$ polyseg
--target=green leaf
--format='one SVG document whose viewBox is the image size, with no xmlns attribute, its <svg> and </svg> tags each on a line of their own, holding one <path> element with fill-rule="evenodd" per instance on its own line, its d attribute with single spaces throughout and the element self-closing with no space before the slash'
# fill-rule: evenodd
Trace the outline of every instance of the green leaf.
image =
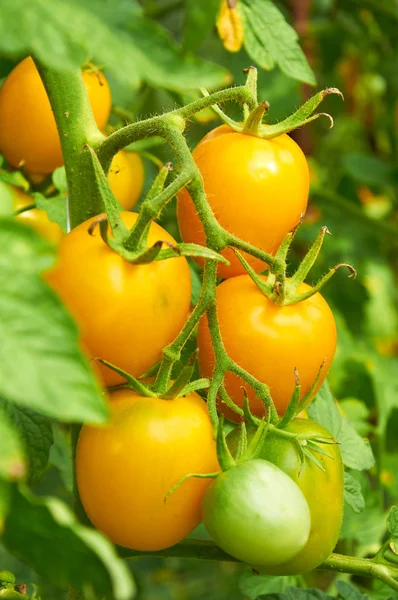
<svg viewBox="0 0 398 600">
<path fill-rule="evenodd" d="M 288 576 L 276 577 L 259 574 L 255 574 L 252 569 L 245 569 L 242 574 L 239 580 L 239 589 L 245 597 L 246 597 L 250 600 L 256 600 L 261 594 L 270 593 L 276 593 L 285 591 L 287 587 L 292 586 L 296 583 L 296 577 Z"/>
<path fill-rule="evenodd" d="M 220 8 L 221 0 L 208 0 L 204 3 L 196 0 L 187 0 L 183 33 L 183 45 L 187 50 L 196 51 L 201 45 L 208 34 L 215 25 L 216 19 Z"/>
<path fill-rule="evenodd" d="M 391 537 L 394 541 L 398 541 L 398 506 L 392 506 L 389 512 L 387 519 L 387 527 Z"/>
<path fill-rule="evenodd" d="M 57 0 L 56 11 L 52 0 L 3 0 L 1 9 L 0 34 L 0 54 L 12 57 L 32 54 L 50 68 L 61 70 L 69 70 L 84 64 L 89 56 L 105 66 L 121 81 L 130 86 L 138 86 L 141 80 L 169 89 L 180 90 L 219 86 L 225 81 L 226 72 L 221 67 L 192 55 L 184 55 L 165 29 L 155 23 L 140 17 L 137 10 L 126 11 L 116 18 L 117 9 L 112 5 L 114 17 L 108 18 L 112 10 L 109 4 L 105 13 L 103 3 L 72 0 Z"/>
<path fill-rule="evenodd" d="M 39 276 L 41 271 L 53 262 L 53 249 L 32 230 L 13 220 L 0 220 L 0 247 L 8 249 L 0 254 L 0 393 L 7 401 L 23 406 L 47 416 L 67 421 L 103 422 L 107 416 L 106 404 L 98 383 L 87 361 L 80 351 L 77 327 L 55 294 Z"/>
<path fill-rule="evenodd" d="M 1 405 L 0 408 L 0 479 L 17 479 L 23 477 L 26 471 L 25 459 L 23 446 L 19 435 L 11 420 Z"/>
<path fill-rule="evenodd" d="M 380 510 L 380 505 L 379 492 L 372 487 L 368 477 L 361 472 L 351 473 L 361 485 L 363 495 L 366 500 L 366 505 L 364 509 L 361 513 L 357 513 L 352 510 L 345 509 L 342 528 L 340 534 L 340 539 L 352 542 L 356 542 L 357 551 L 359 555 L 365 555 L 368 553 L 375 553 L 375 551 L 381 544 L 386 528 L 385 516 Z"/>
<path fill-rule="evenodd" d="M 245 42 L 245 47 L 249 55 L 265 69 L 271 69 L 276 63 L 284 73 L 290 77 L 311 85 L 316 85 L 315 76 L 298 42 L 298 36 L 295 30 L 286 21 L 281 13 L 271 0 L 241 0 L 238 5 L 244 20 Z"/>
<path fill-rule="evenodd" d="M 11 506 L 6 522 L 2 541 L 8 550 L 21 558 L 39 573 L 57 585 L 67 587 L 70 583 L 87 594 L 110 595 L 116 600 L 130 600 L 134 592 L 134 585 L 127 567 L 118 557 L 112 544 L 99 532 L 79 524 L 70 509 L 58 499 L 50 497 L 39 499 L 26 490 L 19 490 L 15 485 L 12 491 Z"/>
<path fill-rule="evenodd" d="M 361 491 L 361 486 L 359 482 L 351 475 L 345 471 L 344 474 L 344 499 L 345 501 L 355 513 L 359 513 L 363 511 L 365 507 L 365 501 Z"/>
<path fill-rule="evenodd" d="M 339 411 L 330 389 L 328 382 L 325 380 L 314 401 L 308 406 L 307 410 L 310 418 L 327 428 L 333 436 L 337 439 L 341 431 L 343 418 Z"/>
<path fill-rule="evenodd" d="M 375 462 L 372 450 L 368 440 L 362 438 L 346 418 L 342 416 L 331 393 L 328 383 L 325 381 L 315 400 L 307 408 L 310 418 L 324 426 L 329 430 L 339 443 L 343 462 L 347 467 L 358 470 L 371 469 Z"/>
<path fill-rule="evenodd" d="M 365 185 L 389 185 L 392 183 L 393 167 L 375 156 L 370 154 L 352 152 L 344 155 L 342 160 L 343 170 L 354 179 Z"/>
<path fill-rule="evenodd" d="M 342 428 L 337 440 L 342 445 L 340 446 L 343 462 L 346 466 L 352 469 L 361 470 L 370 469 L 375 465 L 375 460 L 372 449 L 368 440 L 361 437 L 347 419 L 343 417 L 342 424 Z"/>
<path fill-rule="evenodd" d="M 23 441 L 28 461 L 28 467 L 29 479 L 34 482 L 40 478 L 48 463 L 50 449 L 53 442 L 52 425 L 51 421 L 46 417 L 24 407 L 20 407 L 8 403 L 0 398 L 0 409 L 4 410 L 18 432 L 21 439 Z"/>
<path fill-rule="evenodd" d="M 59 192 L 62 192 L 67 193 L 67 183 L 65 167 L 58 167 L 60 168 L 56 168 L 52 174 L 52 182 Z"/>
<path fill-rule="evenodd" d="M 227 84 L 230 80 L 230 76 L 226 70 L 215 64 L 201 59 L 190 53 L 183 54 L 180 48 L 171 37 L 167 30 L 156 23 L 146 19 L 135 19 L 130 27 L 135 48 L 137 62 L 143 79 L 155 87 L 162 87 L 175 91 L 197 90 L 203 87 L 211 89 Z"/>
<path fill-rule="evenodd" d="M 340 401 L 340 407 L 343 413 L 361 436 L 365 436 L 372 430 L 372 426 L 369 422 L 370 411 L 365 403 L 355 398 L 346 398 Z"/>
<path fill-rule="evenodd" d="M 354 587 L 354 586 L 347 582 L 343 581 L 336 581 L 336 587 L 339 593 L 339 597 L 341 597 L 341 600 L 370 600 L 370 598 L 367 594 L 363 594 Z"/>
<path fill-rule="evenodd" d="M 65 194 L 61 193 L 55 196 L 48 198 L 39 193 L 33 193 L 32 196 L 38 208 L 45 211 L 51 221 L 58 223 L 65 233 L 67 230 L 67 199 Z"/>
<path fill-rule="evenodd" d="M 56 467 L 60 472 L 64 485 L 67 491 L 72 492 L 73 488 L 73 465 L 71 441 L 69 431 L 65 431 L 59 424 L 55 423 L 53 425 L 53 434 L 54 442 L 50 450 L 50 463 Z"/>
<path fill-rule="evenodd" d="M 249 56 L 254 60 L 255 64 L 266 70 L 272 70 L 275 65 L 275 61 L 273 57 L 264 42 L 257 36 L 255 24 L 253 26 L 251 21 L 252 17 L 250 9 L 244 4 L 240 5 L 238 3 L 238 7 L 242 15 L 244 27 L 244 46 Z"/>
</svg>

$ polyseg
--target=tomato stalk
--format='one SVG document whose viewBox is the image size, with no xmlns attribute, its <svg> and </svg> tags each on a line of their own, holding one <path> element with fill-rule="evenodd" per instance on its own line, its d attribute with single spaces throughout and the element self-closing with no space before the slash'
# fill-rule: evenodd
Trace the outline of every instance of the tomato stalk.
<svg viewBox="0 0 398 600">
<path fill-rule="evenodd" d="M 353 557 L 332 553 L 325 562 L 320 565 L 316 570 L 324 570 L 349 574 L 359 576 L 372 578 L 381 580 L 393 589 L 398 591 L 398 567 L 386 562 L 380 563 L 374 559 Z M 119 548 L 119 553 L 123 558 L 130 559 L 140 556 L 148 556 L 186 558 L 193 558 L 226 562 L 240 562 L 222 550 L 213 542 L 205 540 L 187 539 L 172 547 L 161 551 L 144 553 L 139 551 L 133 551 L 123 548 Z"/>
<path fill-rule="evenodd" d="M 89 218 L 103 211 L 103 207 L 98 192 L 90 157 L 89 152 L 84 149 L 87 144 L 94 146 L 104 139 L 104 135 L 99 131 L 95 122 L 80 69 L 61 72 L 50 70 L 35 57 L 35 62 L 48 95 L 56 122 L 62 149 L 68 186 L 68 211 L 70 228 L 75 227 Z"/>
</svg>

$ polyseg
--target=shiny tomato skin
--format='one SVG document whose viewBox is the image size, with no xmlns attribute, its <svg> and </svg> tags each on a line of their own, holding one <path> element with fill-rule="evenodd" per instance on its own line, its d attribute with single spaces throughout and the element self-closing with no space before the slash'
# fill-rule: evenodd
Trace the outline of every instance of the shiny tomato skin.
<svg viewBox="0 0 398 600">
<path fill-rule="evenodd" d="M 57 264 L 46 276 L 49 282 L 67 306 L 79 325 L 82 341 L 93 357 L 103 358 L 135 376 L 141 375 L 161 358 L 162 350 L 179 332 L 188 316 L 190 305 L 191 283 L 188 264 L 184 256 L 140 265 L 133 265 L 108 248 L 101 237 L 97 227 L 92 235 L 87 231 L 94 219 L 90 219 L 72 230 L 60 243 Z M 174 239 L 156 223 L 152 223 L 148 238 L 149 246 L 160 240 L 175 244 Z M 101 364 L 101 368 L 106 385 L 111 386 L 122 382 L 123 378 Z M 137 219 L 137 213 L 121 212 L 123 222 L 131 228 Z"/>
<path fill-rule="evenodd" d="M 240 463 L 220 474 L 206 491 L 203 503 L 203 521 L 211 536 L 224 551 L 258 569 L 281 564 L 294 557 L 305 546 L 310 532 L 311 520 L 308 504 L 298 486 L 284 473 L 269 462 L 256 459 Z"/>
<path fill-rule="evenodd" d="M 121 150 L 117 153 L 112 162 L 108 176 L 108 180 L 113 193 L 116 198 L 125 210 L 131 210 L 137 202 L 141 194 L 143 188 L 145 175 L 143 162 L 139 154 L 134 152 L 129 152 Z"/>
<path fill-rule="evenodd" d="M 40 235 L 54 244 L 58 244 L 64 236 L 64 233 L 58 224 L 50 220 L 46 212 L 38 208 L 34 208 L 18 214 L 15 218 L 19 221 L 29 226 L 33 229 Z M 14 200 L 14 206 L 15 210 L 19 210 L 34 203 L 34 199 L 19 188 L 10 185 L 10 187 Z"/>
<path fill-rule="evenodd" d="M 302 396 L 308 391 L 315 379 L 322 361 L 326 359 L 317 389 L 320 387 L 330 367 L 336 348 L 336 328 L 333 315 L 327 303 L 319 293 L 300 303 L 281 307 L 274 304 L 266 298 L 247 274 L 223 281 L 217 288 L 217 311 L 221 335 L 227 352 L 236 363 L 262 382 L 268 385 L 277 410 L 280 415 L 284 413 L 292 395 L 295 383 L 294 369 L 297 368 L 300 378 Z M 251 410 L 256 416 L 264 415 L 264 407 L 261 401 L 254 395 L 253 390 L 238 377 L 231 373 L 227 373 L 225 379 L 226 388 L 231 398 L 238 406 L 242 407 L 244 398 L 241 386 L 245 385 L 249 398 Z M 198 337 L 200 373 L 204 377 L 211 377 L 214 365 L 214 358 L 206 316 L 200 322 Z M 237 415 L 221 403 L 220 410 L 231 420 L 237 421 Z M 303 292 L 310 288 L 306 284 L 302 284 L 298 291 Z"/>
<path fill-rule="evenodd" d="M 259 457 L 274 464 L 288 475 L 298 485 L 307 501 L 311 515 L 311 529 L 308 541 L 302 550 L 291 560 L 276 567 L 267 568 L 267 573 L 277 575 L 289 575 L 298 574 L 313 570 L 327 558 L 335 547 L 338 540 L 342 522 L 344 506 L 344 469 L 338 444 L 325 444 L 320 446 L 330 454 L 331 458 L 315 451 L 314 456 L 322 465 L 324 472 L 306 457 L 302 466 L 296 445 L 290 440 L 276 435 L 271 431 L 267 435 Z M 322 426 L 308 419 L 294 419 L 283 429 L 288 432 L 309 435 L 314 434 L 331 438 L 330 432 Z M 227 438 L 228 445 L 233 453 L 237 450 L 238 430 L 234 430 Z M 256 433 L 252 428 L 248 430 L 248 440 Z"/>
<path fill-rule="evenodd" d="M 286 134 L 267 140 L 250 135 L 235 132 L 225 124 L 212 131 L 203 138 L 193 152 L 193 156 L 202 175 L 209 204 L 219 222 L 225 229 L 269 253 L 273 254 L 289 231 L 297 225 L 306 209 L 309 190 L 309 176 L 306 158 L 297 144 Z M 180 231 L 184 241 L 205 245 L 204 232 L 189 192 L 185 189 L 178 194 L 177 212 Z M 231 262 L 230 267 L 219 263 L 218 274 L 222 277 L 230 277 L 246 273 L 244 269 L 232 250 L 228 249 L 222 254 Z M 258 273 L 266 267 L 263 262 L 245 254 L 245 258 Z"/>
<path fill-rule="evenodd" d="M 27 173 L 40 174 L 49 174 L 56 168 L 62 166 L 63 160 L 60 143 L 55 121 L 47 94 L 32 58 L 28 57 L 19 63 L 8 76 L 0 89 L 0 151 L 11 165 L 16 168 L 23 167 Z M 99 128 L 103 129 L 107 122 L 111 108 L 111 96 L 109 86 L 102 72 L 88 72 L 83 72 L 83 77 L 96 121 Z"/>
<path fill-rule="evenodd" d="M 212 480 L 191 478 L 185 482 L 165 500 L 166 493 L 184 476 L 190 473 L 207 473 L 219 470 L 212 430 L 205 402 L 195 393 L 172 400 L 143 397 L 131 390 L 126 389 L 110 393 L 111 420 L 108 425 L 100 427 L 83 426 L 77 448 L 76 465 L 78 488 L 83 505 L 92 523 L 115 543 L 135 550 L 148 551 L 160 550 L 173 545 L 188 535 L 201 521 L 201 505 L 204 492 Z"/>
</svg>

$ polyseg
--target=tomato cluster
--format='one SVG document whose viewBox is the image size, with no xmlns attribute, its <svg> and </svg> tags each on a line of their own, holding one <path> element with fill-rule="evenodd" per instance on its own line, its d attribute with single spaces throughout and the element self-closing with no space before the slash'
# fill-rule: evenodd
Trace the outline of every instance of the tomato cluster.
<svg viewBox="0 0 398 600">
<path fill-rule="evenodd" d="M 294 418 L 282 431 L 286 437 L 273 430 L 266 436 L 256 460 L 239 460 L 214 480 L 192 478 L 177 485 L 190 474 L 203 475 L 218 471 L 220 462 L 204 400 L 195 393 L 173 399 L 141 396 L 131 389 L 111 392 L 112 419 L 107 428 L 83 426 L 77 450 L 77 480 L 82 501 L 90 521 L 116 543 L 140 551 L 157 551 L 181 541 L 202 519 L 211 536 L 223 550 L 269 575 L 310 571 L 327 558 L 337 541 L 343 515 L 343 471 L 339 447 L 333 443 L 319 450 L 318 464 L 303 456 L 294 434 L 331 440 L 329 432 L 312 421 Z M 60 245 L 59 265 L 48 277 L 80 322 L 83 340 L 91 351 L 138 377 L 161 356 L 161 348 L 176 335 L 188 313 L 190 286 L 186 260 L 181 258 L 163 261 L 164 280 L 158 263 L 127 266 L 121 257 L 107 249 L 100 235 L 89 237 L 86 223 L 76 228 Z M 302 396 L 310 390 L 324 360 L 324 370 L 314 394 L 331 364 L 336 344 L 335 324 L 330 308 L 319 293 L 294 305 L 274 305 L 232 259 L 230 267 L 220 266 L 219 275 L 228 277 L 217 287 L 217 309 L 220 332 L 228 355 L 256 378 L 268 384 L 278 412 L 283 416 L 295 387 L 295 368 L 299 370 Z M 226 131 L 224 125 L 221 132 L 207 136 L 195 152 L 210 202 L 220 223 L 241 237 L 252 228 L 245 220 L 245 210 L 254 215 L 259 238 L 247 237 L 250 242 L 262 240 L 262 247 L 271 253 L 300 218 L 307 202 L 308 174 L 304 156 L 289 137 L 268 141 Z M 212 377 L 215 358 L 206 315 L 198 325 L 199 369 L 204 377 Z M 185 241 L 203 242 L 203 234 L 188 218 L 189 211 L 197 219 L 189 193 L 183 190 L 178 197 L 179 224 Z M 242 379 L 228 372 L 225 378 L 226 391 L 237 405 L 243 407 Z M 212 147 L 212 140 L 232 145 L 234 153 L 246 166 L 228 172 L 228 155 Z M 215 155 L 226 161 L 224 177 L 229 186 L 220 185 L 216 173 L 201 166 L 214 164 Z M 248 389 L 251 413 L 259 417 L 264 416 L 264 404 Z M 148 245 L 168 235 L 152 223 Z M 121 377 L 108 369 L 102 373 L 108 386 L 121 382 Z M 236 451 L 239 427 L 227 439 L 233 455 Z M 84 266 L 75 273 L 78 264 L 89 263 L 99 281 L 87 276 Z M 234 421 L 238 415 L 220 402 L 219 410 Z M 333 506 L 324 525 L 324 505 L 332 495 Z M 270 211 L 274 222 L 273 243 L 267 238 Z M 279 190 L 278 204 L 271 211 L 270 196 Z M 131 226 L 135 217 L 126 213 L 122 218 Z M 252 261 L 252 266 L 259 271 L 265 266 L 259 261 Z M 305 284 L 300 284 L 298 295 L 311 289 Z M 165 323 L 175 326 L 162 337 Z M 228 211 L 235 217 L 236 228 L 229 222 Z M 235 171 L 243 194 L 238 197 Z M 88 296 L 77 294 L 84 285 Z M 242 197 L 246 199 L 253 204 L 248 210 Z M 255 431 L 248 429 L 249 442 Z M 288 191 L 284 178 L 289 177 Z"/>
<path fill-rule="evenodd" d="M 252 426 L 266 416 L 263 402 L 237 373 L 226 372 L 222 388 L 239 410 L 244 408 L 250 427 L 234 429 L 226 441 L 221 427 L 217 445 L 205 400 L 195 392 L 158 392 L 151 378 L 166 346 L 176 338 L 190 314 L 191 280 L 187 258 L 181 256 L 149 261 L 128 260 L 111 245 L 112 230 L 101 227 L 97 216 L 79 225 L 65 236 L 35 208 L 19 215 L 58 244 L 57 263 L 45 276 L 78 323 L 82 346 L 90 357 L 102 359 L 100 377 L 105 388 L 123 385 L 108 392 L 111 417 L 106 427 L 82 426 L 76 453 L 77 484 L 82 502 L 90 521 L 116 544 L 139 551 L 159 551 L 184 539 L 202 520 L 212 538 L 225 552 L 269 574 L 294 574 L 311 570 L 325 560 L 337 542 L 343 512 L 343 470 L 339 449 L 326 429 L 308 420 L 295 418 L 279 429 L 274 424 L 264 436 Z M 224 352 L 241 369 L 268 386 L 278 415 L 282 417 L 289 406 L 299 373 L 301 387 L 298 401 L 312 399 L 327 373 L 336 349 L 336 329 L 332 311 L 319 293 L 285 304 L 264 293 L 260 284 L 268 285 L 270 278 L 260 274 L 268 264 L 245 253 L 250 275 L 230 247 L 222 251 L 229 264 L 218 263 L 218 276 L 223 279 L 215 291 L 218 328 Z M 223 125 L 204 137 L 193 153 L 211 209 L 222 228 L 267 253 L 269 263 L 287 234 L 299 224 L 306 209 L 309 189 L 308 165 L 302 151 L 286 133 L 270 139 Z M 0 149 L 11 166 L 23 169 L 31 179 L 51 173 L 63 163 L 60 141 L 48 97 L 32 59 L 27 58 L 14 69 L 0 91 Z M 139 199 L 145 178 L 140 155 L 121 150 L 113 159 L 108 177 L 111 190 L 124 208 L 131 209 Z M 103 74 L 92 69 L 83 72 L 83 78 L 98 127 L 103 131 L 111 110 L 111 92 Z M 177 208 L 180 231 L 184 242 L 206 245 L 205 233 L 189 190 L 184 189 L 178 195 Z M 198 330 L 199 370 L 202 378 L 212 378 L 216 360 L 207 314 L 202 315 Z M 148 248 L 160 241 L 175 249 L 176 241 L 159 225 L 151 221 L 145 241 Z M 121 220 L 130 231 L 137 222 L 137 213 L 121 211 Z M 234 422 L 239 414 L 219 400 L 218 410 Z M 314 461 L 302 450 L 308 436 L 318 457 Z M 31 202 L 16 191 L 16 210 Z M 300 295 L 312 289 L 302 282 L 293 293 Z M 135 391 L 125 381 L 124 372 L 135 378 Z M 324 519 L 324 506 L 332 496 L 333 501 Z"/>
</svg>

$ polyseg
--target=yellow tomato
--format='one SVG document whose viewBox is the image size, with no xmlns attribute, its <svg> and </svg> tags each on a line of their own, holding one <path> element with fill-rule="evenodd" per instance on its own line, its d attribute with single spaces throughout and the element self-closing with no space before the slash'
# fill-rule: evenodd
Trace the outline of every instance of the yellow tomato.
<svg viewBox="0 0 398 600">
<path fill-rule="evenodd" d="M 129 263 L 105 244 L 98 230 L 91 236 L 88 230 L 95 219 L 90 219 L 72 230 L 60 243 L 57 265 L 46 275 L 49 282 L 59 294 L 80 326 L 81 337 L 92 356 L 102 358 L 135 376 L 141 375 L 162 358 L 162 349 L 177 336 L 189 314 L 191 290 L 190 270 L 185 256 L 136 265 Z M 148 245 L 151 246 L 160 240 L 175 244 L 175 239 L 153 221 L 148 234 Z M 123 378 L 106 367 L 101 367 L 106 385 L 111 386 L 123 382 Z M 121 216 L 126 225 L 131 228 L 137 220 L 137 213 L 122 212 Z"/>
<path fill-rule="evenodd" d="M 17 65 L 8 76 L 0 90 L 0 151 L 12 166 L 18 168 L 23 166 L 27 173 L 44 174 L 49 174 L 56 168 L 62 166 L 63 160 L 59 137 L 48 97 L 42 81 L 32 58 L 28 57 Z M 111 92 L 105 76 L 101 72 L 85 71 L 83 77 L 96 122 L 100 129 L 104 128 L 109 117 L 111 106 Z"/>
<path fill-rule="evenodd" d="M 309 189 L 309 176 L 306 158 L 300 148 L 288 135 L 284 134 L 269 140 L 235 132 L 225 124 L 208 133 L 193 151 L 193 156 L 202 176 L 208 201 L 221 226 L 233 234 L 273 255 L 289 231 L 298 224 L 306 209 Z M 178 195 L 177 214 L 181 235 L 184 241 L 204 245 L 205 234 L 194 204 L 188 191 L 184 188 Z M 246 272 L 232 249 L 228 248 L 222 253 L 230 262 L 230 267 L 218 262 L 218 274 L 224 278 L 237 276 Z M 262 261 L 245 254 L 246 259 L 256 271 L 261 272 L 266 267 Z M 197 259 L 198 264 L 203 265 L 203 259 Z"/>
<path fill-rule="evenodd" d="M 262 382 L 268 384 L 274 403 L 279 414 L 283 415 L 288 405 L 295 386 L 295 367 L 298 371 L 301 385 L 301 397 L 309 391 L 324 360 L 325 362 L 315 394 L 326 376 L 332 362 L 336 347 L 336 327 L 333 313 L 322 296 L 318 293 L 307 299 L 295 304 L 284 306 L 276 306 L 260 291 L 248 274 L 224 280 L 217 288 L 217 312 L 221 336 L 226 350 L 231 358 L 241 367 Z M 230 372 L 225 375 L 225 386 L 231 398 L 238 406 L 243 407 L 244 397 L 242 386 L 246 386 L 252 412 L 258 416 L 264 415 L 264 405 L 256 396 L 253 390 L 238 376 Z M 206 315 L 201 320 L 198 332 L 199 366 L 202 377 L 211 377 L 214 367 L 214 354 Z M 220 410 L 229 418 L 234 420 L 238 419 L 237 415 L 224 404 L 220 404 Z M 298 293 L 306 292 L 311 288 L 304 283 L 298 288 Z"/>
<path fill-rule="evenodd" d="M 202 499 L 211 479 L 192 479 L 185 481 L 165 502 L 165 497 L 172 487 L 184 476 L 190 473 L 206 473 L 219 471 L 215 443 L 212 436 L 212 429 L 205 402 L 195 393 L 172 400 L 143 397 L 128 388 L 110 394 L 112 419 L 106 427 L 84 426 L 80 434 L 77 450 L 76 463 L 78 488 L 83 505 L 92 523 L 115 543 L 135 550 L 152 551 L 163 549 L 175 544 L 188 535 L 200 523 Z"/>
<path fill-rule="evenodd" d="M 144 183 L 144 166 L 141 158 L 139 154 L 122 150 L 116 154 L 112 162 L 109 173 L 108 178 L 110 186 L 114 195 L 124 209 L 129 210 L 133 208 L 140 196 Z"/>
</svg>

